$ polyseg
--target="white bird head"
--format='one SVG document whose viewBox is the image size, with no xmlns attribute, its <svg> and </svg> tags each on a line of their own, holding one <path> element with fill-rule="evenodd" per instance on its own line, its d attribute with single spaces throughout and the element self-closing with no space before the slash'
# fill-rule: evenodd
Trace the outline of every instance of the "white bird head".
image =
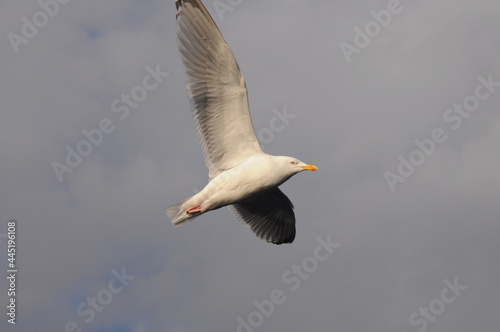
<svg viewBox="0 0 500 332">
<path fill-rule="evenodd" d="M 305 170 L 316 171 L 318 170 L 318 167 L 314 165 L 308 164 L 305 163 L 293 157 L 284 156 L 280 156 L 279 158 L 280 166 L 284 168 L 282 169 L 288 170 L 289 173 L 294 174 L 301 172 Z"/>
</svg>

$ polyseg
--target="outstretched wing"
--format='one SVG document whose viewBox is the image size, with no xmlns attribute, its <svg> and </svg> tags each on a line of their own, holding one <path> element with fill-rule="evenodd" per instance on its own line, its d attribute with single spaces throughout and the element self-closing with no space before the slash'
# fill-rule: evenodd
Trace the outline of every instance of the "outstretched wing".
<svg viewBox="0 0 500 332">
<path fill-rule="evenodd" d="M 196 127 L 205 158 L 205 162 L 210 172 L 210 177 L 213 178 L 223 171 L 232 168 L 254 154 L 262 152 L 255 134 L 249 111 L 246 84 L 232 52 L 209 13 L 200 0 L 176 0 L 177 12 L 177 32 L 182 60 L 186 68 L 188 96 L 190 100 Z"/>
<path fill-rule="evenodd" d="M 243 223 L 247 224 L 256 235 L 262 239 L 275 244 L 292 243 L 295 237 L 296 232 L 295 227 L 295 216 L 293 210 L 293 205 L 286 195 L 278 188 L 274 188 L 250 199 L 237 204 L 227 206 Z"/>
</svg>

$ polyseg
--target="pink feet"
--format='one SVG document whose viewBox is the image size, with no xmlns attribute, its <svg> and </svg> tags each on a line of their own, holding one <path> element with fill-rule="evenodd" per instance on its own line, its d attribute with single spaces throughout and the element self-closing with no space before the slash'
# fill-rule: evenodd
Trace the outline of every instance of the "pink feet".
<svg viewBox="0 0 500 332">
<path fill-rule="evenodd" d="M 202 212 L 201 206 L 197 205 L 199 206 L 195 206 L 190 208 L 186 211 L 186 214 L 191 215 L 192 215 Z"/>
</svg>

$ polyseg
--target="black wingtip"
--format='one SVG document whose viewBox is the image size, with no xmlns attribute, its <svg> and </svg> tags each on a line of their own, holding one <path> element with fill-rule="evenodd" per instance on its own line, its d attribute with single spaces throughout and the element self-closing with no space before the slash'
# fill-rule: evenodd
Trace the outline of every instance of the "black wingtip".
<svg viewBox="0 0 500 332">
<path fill-rule="evenodd" d="M 273 243 L 271 244 L 278 245 L 289 244 L 293 243 L 293 242 L 295 238 L 295 233 L 292 237 L 283 239 L 275 240 L 268 241 L 268 243 Z"/>
<path fill-rule="evenodd" d="M 177 9 L 176 15 L 176 19 L 177 19 L 179 15 L 179 11 L 182 6 L 181 1 L 182 0 L 175 0 L 176 9 Z"/>
<path fill-rule="evenodd" d="M 267 239 L 263 238 L 269 243 L 271 243 L 276 245 L 289 244 L 293 243 L 294 240 L 296 235 L 296 230 L 294 226 L 293 229 L 289 230 L 288 234 L 277 234 L 275 233 L 270 236 L 272 237 Z M 286 230 L 281 230 L 284 231 Z"/>
</svg>

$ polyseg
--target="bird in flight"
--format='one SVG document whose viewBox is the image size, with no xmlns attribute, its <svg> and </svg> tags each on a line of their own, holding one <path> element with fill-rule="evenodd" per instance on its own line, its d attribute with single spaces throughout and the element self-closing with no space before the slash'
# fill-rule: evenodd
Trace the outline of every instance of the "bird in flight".
<svg viewBox="0 0 500 332">
<path fill-rule="evenodd" d="M 209 183 L 197 194 L 175 205 L 169 207 L 166 212 L 174 226 L 179 226 L 207 212 L 226 206 L 244 224 L 250 227 L 257 237 L 275 244 L 292 243 L 295 237 L 295 217 L 291 201 L 278 187 L 294 175 L 305 170 L 318 171 L 317 167 L 288 156 L 273 156 L 263 152 L 257 139 L 250 116 L 246 85 L 233 53 L 207 10 L 200 0 L 176 0 L 178 45 L 187 75 L 187 91 L 197 132 L 201 143 L 206 165 L 209 170 Z"/>
</svg>

